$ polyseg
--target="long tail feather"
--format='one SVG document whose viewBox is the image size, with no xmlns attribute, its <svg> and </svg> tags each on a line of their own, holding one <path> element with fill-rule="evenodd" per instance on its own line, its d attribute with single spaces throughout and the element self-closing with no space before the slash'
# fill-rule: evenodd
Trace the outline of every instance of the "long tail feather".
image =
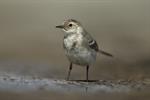
<svg viewBox="0 0 150 100">
<path fill-rule="evenodd" d="M 113 57 L 113 55 L 102 50 L 99 50 L 98 52 L 107 56 L 112 57 Z"/>
</svg>

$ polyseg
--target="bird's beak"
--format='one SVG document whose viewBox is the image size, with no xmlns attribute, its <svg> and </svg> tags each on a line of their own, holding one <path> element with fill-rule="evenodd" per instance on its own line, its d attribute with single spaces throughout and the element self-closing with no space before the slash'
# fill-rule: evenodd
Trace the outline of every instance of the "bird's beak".
<svg viewBox="0 0 150 100">
<path fill-rule="evenodd" d="M 64 27 L 64 25 L 59 25 L 55 27 L 58 28 L 63 29 Z"/>
</svg>

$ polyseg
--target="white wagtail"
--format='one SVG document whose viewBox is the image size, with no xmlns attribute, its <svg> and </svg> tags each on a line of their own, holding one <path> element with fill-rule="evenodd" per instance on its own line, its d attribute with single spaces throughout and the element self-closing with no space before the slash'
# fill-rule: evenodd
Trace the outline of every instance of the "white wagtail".
<svg viewBox="0 0 150 100">
<path fill-rule="evenodd" d="M 57 27 L 55 28 L 59 28 L 63 30 L 65 34 L 64 33 L 63 45 L 65 52 L 66 55 L 70 62 L 69 70 L 68 73 L 67 80 L 69 80 L 70 74 L 72 69 L 72 65 L 75 64 L 83 66 L 86 66 L 86 81 L 88 81 L 88 76 L 89 66 L 95 62 L 96 58 L 97 52 L 108 56 L 112 57 L 112 55 L 106 52 L 99 49 L 97 43 L 93 38 L 83 27 L 80 22 L 77 21 L 73 19 L 67 19 L 69 20 L 65 20 L 62 25 L 55 26 Z"/>
</svg>

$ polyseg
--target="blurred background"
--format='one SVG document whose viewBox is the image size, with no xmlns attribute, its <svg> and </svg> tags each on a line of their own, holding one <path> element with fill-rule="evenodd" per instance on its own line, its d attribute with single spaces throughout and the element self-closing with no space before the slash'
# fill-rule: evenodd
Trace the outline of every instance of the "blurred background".
<svg viewBox="0 0 150 100">
<path fill-rule="evenodd" d="M 96 79 L 115 80 L 120 79 L 139 80 L 150 77 L 150 35 L 150 1 L 146 0 L 79 0 L 15 0 L 0 0 L 0 72 L 5 72 L 12 73 L 20 75 L 30 75 L 42 77 L 46 78 L 63 79 L 66 77 L 69 63 L 64 53 L 62 44 L 63 38 L 63 33 L 59 30 L 54 28 L 55 26 L 61 24 L 64 19 L 72 18 L 77 20 L 81 22 L 87 31 L 96 39 L 98 43 L 100 48 L 104 50 L 113 54 L 114 58 L 106 57 L 102 55 L 98 55 L 96 63 L 90 67 L 90 79 Z M 72 72 L 71 79 L 85 79 L 85 67 L 74 67 Z"/>
</svg>

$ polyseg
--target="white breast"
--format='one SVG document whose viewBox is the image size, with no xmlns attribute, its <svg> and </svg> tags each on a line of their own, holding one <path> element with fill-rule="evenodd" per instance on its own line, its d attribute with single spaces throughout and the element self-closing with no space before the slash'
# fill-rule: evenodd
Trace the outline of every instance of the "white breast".
<svg viewBox="0 0 150 100">
<path fill-rule="evenodd" d="M 82 35 L 78 34 L 73 34 L 64 39 L 64 44 L 67 49 L 71 49 L 74 43 L 76 42 L 76 46 L 80 46 L 82 42 Z"/>
</svg>

